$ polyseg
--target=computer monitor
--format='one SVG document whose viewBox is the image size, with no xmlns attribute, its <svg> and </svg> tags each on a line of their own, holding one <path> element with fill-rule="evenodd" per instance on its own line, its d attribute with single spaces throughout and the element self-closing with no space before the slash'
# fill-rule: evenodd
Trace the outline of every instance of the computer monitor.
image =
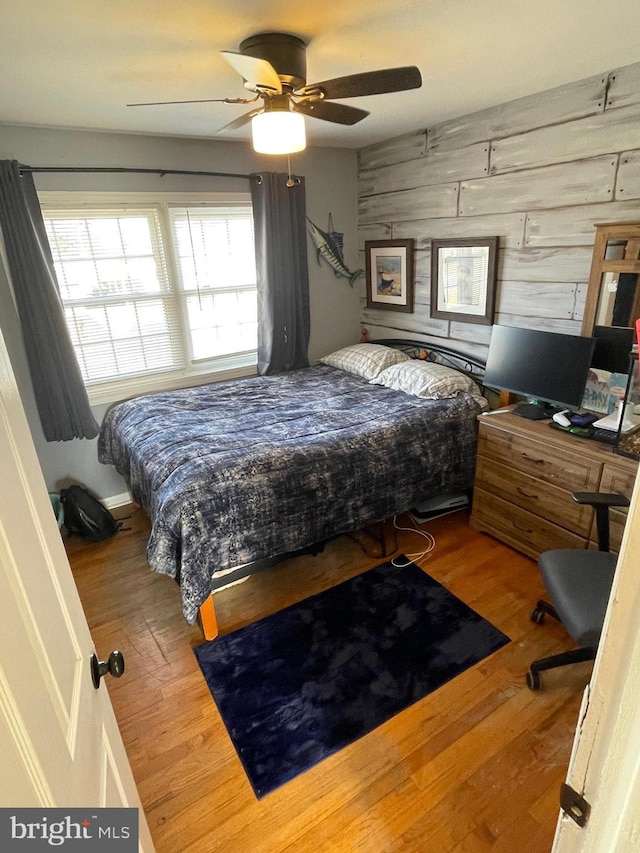
<svg viewBox="0 0 640 853">
<path fill-rule="evenodd" d="M 594 338 L 497 325 L 493 325 L 484 378 L 485 387 L 509 391 L 536 402 L 517 406 L 513 413 L 532 419 L 550 418 L 557 409 L 580 408 L 595 346 Z"/>
<path fill-rule="evenodd" d="M 633 328 L 624 327 L 596 326 L 593 333 L 595 340 L 595 347 L 591 366 L 614 373 L 628 374 L 630 354 L 635 340 L 635 333 Z"/>
</svg>

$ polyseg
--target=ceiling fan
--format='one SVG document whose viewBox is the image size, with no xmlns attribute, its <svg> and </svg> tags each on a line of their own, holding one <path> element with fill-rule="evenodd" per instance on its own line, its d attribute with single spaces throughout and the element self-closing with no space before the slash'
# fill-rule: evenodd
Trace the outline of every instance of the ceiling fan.
<svg viewBox="0 0 640 853">
<path fill-rule="evenodd" d="M 218 134 L 237 129 L 251 122 L 254 149 L 260 153 L 287 154 L 302 150 L 306 147 L 304 115 L 350 127 L 370 115 L 365 110 L 333 102 L 341 99 L 402 91 L 421 87 L 422 83 L 420 71 L 415 65 L 365 72 L 310 84 L 306 82 L 306 44 L 301 38 L 287 33 L 266 32 L 254 35 L 242 41 L 238 52 L 222 51 L 221 56 L 244 78 L 244 87 L 255 94 L 254 98 L 221 98 L 180 101 L 137 103 L 127 106 L 144 106 L 166 104 L 218 102 L 232 104 L 257 104 L 254 108 L 223 127 Z"/>
</svg>

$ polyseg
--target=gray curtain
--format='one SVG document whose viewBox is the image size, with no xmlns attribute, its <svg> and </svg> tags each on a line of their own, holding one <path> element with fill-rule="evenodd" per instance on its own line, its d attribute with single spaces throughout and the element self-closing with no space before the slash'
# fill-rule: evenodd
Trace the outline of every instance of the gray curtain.
<svg viewBox="0 0 640 853">
<path fill-rule="evenodd" d="M 296 178 L 293 186 L 287 186 L 288 174 L 262 173 L 250 176 L 255 230 L 258 300 L 258 372 L 263 375 L 303 368 L 309 365 L 307 354 L 310 330 L 309 294 L 304 178 Z"/>
<path fill-rule="evenodd" d="M 100 429 L 91 411 L 87 394 L 66 324 L 45 227 L 33 179 L 30 173 L 21 174 L 18 161 L 0 161 L 0 221 L 21 329 L 42 428 L 47 441 L 64 441 L 76 438 L 94 438 Z"/>
</svg>

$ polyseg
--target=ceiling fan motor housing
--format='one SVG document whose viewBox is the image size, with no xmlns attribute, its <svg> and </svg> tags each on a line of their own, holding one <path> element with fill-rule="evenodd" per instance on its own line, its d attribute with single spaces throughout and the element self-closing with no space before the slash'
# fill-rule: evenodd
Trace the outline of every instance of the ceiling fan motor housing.
<svg viewBox="0 0 640 853">
<path fill-rule="evenodd" d="M 239 48 L 240 53 L 268 61 L 273 67 L 284 84 L 288 85 L 294 90 L 306 85 L 306 46 L 304 41 L 296 36 L 284 33 L 260 33 L 245 39 L 240 43 Z"/>
</svg>

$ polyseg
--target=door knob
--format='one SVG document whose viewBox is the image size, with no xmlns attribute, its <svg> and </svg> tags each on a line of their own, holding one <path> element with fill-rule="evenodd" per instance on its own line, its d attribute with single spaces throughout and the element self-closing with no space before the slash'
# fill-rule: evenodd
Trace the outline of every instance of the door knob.
<svg viewBox="0 0 640 853">
<path fill-rule="evenodd" d="M 109 674 L 118 679 L 124 673 L 125 667 L 124 657 L 120 651 L 115 650 L 111 652 L 107 661 L 99 661 L 95 653 L 92 654 L 90 659 L 92 680 L 95 690 L 99 688 L 102 676 Z"/>
</svg>

